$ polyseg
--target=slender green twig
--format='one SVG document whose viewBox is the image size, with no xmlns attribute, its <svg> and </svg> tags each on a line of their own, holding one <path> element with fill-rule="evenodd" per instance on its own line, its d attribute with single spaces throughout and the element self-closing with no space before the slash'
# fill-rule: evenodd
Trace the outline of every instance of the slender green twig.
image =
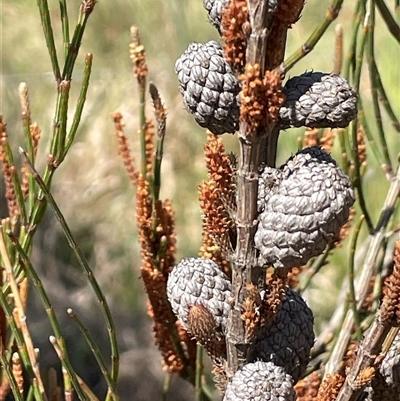
<svg viewBox="0 0 400 401">
<path fill-rule="evenodd" d="M 146 80 L 143 77 L 143 84 L 139 83 L 139 121 L 140 127 L 139 131 L 140 135 L 141 153 L 141 174 L 149 180 L 151 178 L 147 176 L 147 163 L 146 140 L 146 115 L 145 111 L 146 107 L 146 95 L 145 84 Z"/>
<path fill-rule="evenodd" d="M 357 120 L 360 124 L 364 130 L 367 141 L 370 148 L 373 153 L 376 160 L 380 166 L 384 165 L 383 161 L 383 157 L 372 133 L 365 113 L 362 99 L 359 96 L 358 101 L 358 111 Z"/>
<path fill-rule="evenodd" d="M 167 401 L 168 394 L 171 384 L 172 373 L 166 373 L 164 376 L 163 388 L 162 395 L 162 401 Z"/>
<path fill-rule="evenodd" d="M 68 54 L 69 48 L 69 25 L 68 12 L 66 0 L 59 0 L 61 18 L 62 26 L 63 37 L 64 47 L 64 59 L 66 60 Z"/>
<path fill-rule="evenodd" d="M 322 255 L 318 256 L 309 269 L 306 269 L 305 273 L 302 278 L 297 289 L 297 293 L 301 294 L 307 289 L 311 282 L 313 278 L 321 269 L 324 266 L 327 259 L 330 251 L 334 248 L 334 244 L 329 244 Z"/>
<path fill-rule="evenodd" d="M 6 249 L 4 238 L 2 230 L 0 230 L 0 253 L 5 269 L 7 277 L 7 280 L 10 285 L 16 308 L 18 315 L 19 326 L 24 346 L 27 352 L 29 363 L 32 368 L 33 378 L 37 381 L 38 391 L 44 401 L 47 401 L 43 382 L 41 378 L 37 357 L 34 348 L 32 338 L 27 325 L 27 321 L 23 304 L 10 259 Z M 4 293 L 0 291 L 2 296 L 5 297 Z"/>
<path fill-rule="evenodd" d="M 281 73 L 285 74 L 297 63 L 312 51 L 331 24 L 337 17 L 339 13 L 342 6 L 343 0 L 333 0 L 329 7 L 325 17 L 321 24 L 318 26 L 304 44 L 295 52 L 284 61 L 279 68 Z"/>
<path fill-rule="evenodd" d="M 166 113 L 161 101 L 157 87 L 152 83 L 150 83 L 149 87 L 154 106 L 157 125 L 156 157 L 155 157 L 153 177 L 153 195 L 156 202 L 159 200 L 159 196 L 161 185 L 161 167 L 163 155 L 163 149 L 164 141 L 166 130 Z"/>
<path fill-rule="evenodd" d="M 378 8 L 383 19 L 387 26 L 389 31 L 397 41 L 400 45 L 400 27 L 395 20 L 392 15 L 385 2 L 386 1 L 380 0 L 375 0 L 374 2 Z"/>
<path fill-rule="evenodd" d="M 350 71 L 353 75 L 356 63 L 355 59 L 356 55 L 358 36 L 359 30 L 361 26 L 365 16 L 365 4 L 363 8 L 361 3 L 365 3 L 365 0 L 358 0 L 356 8 L 354 14 L 352 18 L 353 23 L 352 24 L 352 31 L 349 49 L 346 56 L 343 71 L 343 75 L 346 79 L 350 80 Z"/>
<path fill-rule="evenodd" d="M 93 55 L 89 53 L 85 55 L 85 66 L 83 74 L 83 79 L 79 96 L 78 101 L 75 112 L 71 127 L 67 136 L 65 145 L 63 158 L 65 157 L 71 146 L 75 138 L 76 133 L 80 123 L 83 109 L 86 99 L 91 73 Z"/>
<path fill-rule="evenodd" d="M 395 130 L 399 133 L 400 133 L 400 122 L 395 113 L 389 100 L 382 82 L 381 80 L 379 71 L 376 64 L 375 60 L 374 59 L 373 67 L 375 70 L 376 82 L 378 87 L 379 99 L 380 100 L 388 115 L 392 122 L 392 124 Z"/>
<path fill-rule="evenodd" d="M 2 350 L 0 353 L 0 362 L 5 372 L 9 382 L 13 396 L 15 397 L 16 401 L 23 401 L 23 394 L 21 394 L 18 388 L 15 378 L 11 369 L 10 357 L 8 356 L 8 352 Z"/>
<path fill-rule="evenodd" d="M 64 153 L 66 135 L 68 114 L 68 104 L 71 81 L 64 80 L 60 82 L 58 93 L 57 104 L 54 122 L 54 126 L 51 147 L 51 153 L 52 157 L 51 164 L 53 168 L 57 168 L 63 161 L 65 152 Z"/>
<path fill-rule="evenodd" d="M 37 381 L 34 382 L 35 374 L 34 369 L 32 365 L 24 338 L 21 330 L 15 322 L 11 308 L 7 301 L 6 297 L 2 291 L 0 291 L 0 305 L 3 310 L 7 320 L 8 325 L 10 328 L 13 335 L 25 367 L 32 384 L 38 386 Z"/>
<path fill-rule="evenodd" d="M 85 393 L 78 381 L 77 376 L 68 359 L 65 354 L 60 347 L 54 335 L 49 337 L 50 342 L 53 346 L 62 365 L 65 370 L 66 370 L 76 392 L 77 392 L 78 396 L 81 401 L 90 401 L 90 397 Z"/>
<path fill-rule="evenodd" d="M 92 271 L 89 266 L 87 261 L 72 235 L 70 230 L 64 218 L 53 197 L 47 188 L 44 182 L 30 161 L 25 151 L 20 147 L 20 152 L 26 164 L 35 178 L 39 186 L 43 192 L 46 199 L 52 208 L 54 213 L 62 228 L 69 245 L 75 254 L 79 263 L 87 278 L 101 306 L 101 309 L 106 322 L 111 348 L 111 359 L 112 363 L 111 376 L 111 380 L 116 384 L 118 377 L 118 372 L 119 354 L 115 331 L 115 327 L 112 315 L 104 295 Z"/>
<path fill-rule="evenodd" d="M 196 365 L 195 386 L 195 401 L 201 401 L 203 400 L 202 393 L 202 385 L 203 363 L 203 350 L 202 346 L 198 343 L 196 345 Z"/>
<path fill-rule="evenodd" d="M 88 385 L 77 375 L 77 378 L 78 382 L 84 391 L 87 396 L 88 396 L 90 401 L 100 401 L 92 391 Z M 74 399 L 70 400 L 73 401 L 73 400 Z"/>
<path fill-rule="evenodd" d="M 371 85 L 373 107 L 378 134 L 385 165 L 382 167 L 386 173 L 390 176 L 393 170 L 392 167 L 384 130 L 380 108 L 378 97 L 378 86 L 376 74 L 378 73 L 377 69 L 373 67 L 375 62 L 374 49 L 375 11 L 374 3 L 370 2 L 370 22 L 367 37 L 367 44 L 366 48 L 367 52 L 367 58 L 369 74 Z"/>
<path fill-rule="evenodd" d="M 73 319 L 81 331 L 84 337 L 86 342 L 89 346 L 92 352 L 95 357 L 104 378 L 108 386 L 108 390 L 112 399 L 115 400 L 119 400 L 114 383 L 112 381 L 104 360 L 102 356 L 99 348 L 93 337 L 90 332 L 77 315 L 70 307 L 67 311 L 68 315 Z"/>
<path fill-rule="evenodd" d="M 69 375 L 67 370 L 63 367 L 62 366 L 62 371 L 64 387 L 64 393 L 65 401 L 73 401 L 74 397 L 74 390 L 70 375 Z M 76 377 L 77 380 L 79 385 L 81 385 L 80 381 L 79 383 L 78 377 Z"/>
<path fill-rule="evenodd" d="M 11 231 L 7 232 L 7 233 L 16 249 L 22 262 L 25 271 L 27 276 L 31 280 L 39 295 L 49 319 L 49 320 L 58 343 L 63 351 L 66 352 L 66 347 L 64 338 L 62 334 L 60 326 L 57 318 L 55 314 L 53 306 L 50 301 L 45 290 L 41 281 L 36 271 L 33 267 L 26 253 L 19 242 L 15 234 Z"/>
<path fill-rule="evenodd" d="M 353 312 L 354 322 L 357 339 L 360 340 L 362 339 L 361 323 L 359 312 L 357 308 L 357 304 L 355 288 L 354 281 L 355 277 L 354 272 L 354 262 L 357 242 L 360 231 L 365 218 L 362 214 L 359 220 L 354 228 L 353 232 L 350 246 L 349 263 L 348 275 L 349 283 L 349 300 L 351 308 Z"/>
<path fill-rule="evenodd" d="M 61 80 L 61 76 L 60 71 L 54 39 L 52 26 L 51 23 L 50 14 L 47 0 L 36 0 L 39 8 L 41 20 L 45 38 L 51 61 L 56 82 L 59 83 Z"/>
<path fill-rule="evenodd" d="M 97 0 L 86 0 L 81 3 L 79 12 L 78 21 L 76 26 L 74 32 L 71 43 L 69 47 L 67 56 L 62 74 L 62 79 L 68 81 L 72 80 L 72 74 L 74 67 L 76 59 L 78 55 L 82 40 L 83 35 L 85 30 L 88 19 L 93 10 Z"/>
<path fill-rule="evenodd" d="M 365 198 L 362 185 L 360 170 L 360 163 L 358 151 L 358 141 L 357 134 L 358 122 L 356 118 L 351 124 L 350 127 L 352 142 L 352 156 L 354 164 L 354 168 L 353 185 L 357 190 L 359 197 L 359 202 L 361 210 L 365 217 L 369 232 L 372 235 L 374 228 L 365 202 Z M 371 29 L 369 15 L 366 14 L 360 41 L 361 41 L 359 51 L 357 55 L 354 77 L 354 88 L 357 93 L 359 93 L 361 78 L 361 74 L 366 42 L 369 29 Z"/>
</svg>

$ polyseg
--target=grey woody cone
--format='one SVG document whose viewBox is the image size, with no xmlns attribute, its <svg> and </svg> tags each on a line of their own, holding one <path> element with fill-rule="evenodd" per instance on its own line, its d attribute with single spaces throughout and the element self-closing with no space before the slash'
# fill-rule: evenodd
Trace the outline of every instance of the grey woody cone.
<svg viewBox="0 0 400 401">
<path fill-rule="evenodd" d="M 288 268 L 306 264 L 310 258 L 320 255 L 328 244 L 338 239 L 341 227 L 348 221 L 350 209 L 355 200 L 349 179 L 339 167 L 329 154 L 319 147 L 315 146 L 301 150 L 278 169 L 266 167 L 259 178 L 259 196 L 258 200 L 259 214 L 258 218 L 259 222 L 255 237 L 255 246 L 260 252 L 259 263 L 277 268 L 282 267 Z"/>
<path fill-rule="evenodd" d="M 173 310 L 175 314 L 186 330 L 190 331 L 189 322 L 189 314 L 190 308 L 196 305 L 201 305 L 206 308 L 214 317 L 216 330 L 222 334 L 225 332 L 228 316 L 230 308 L 229 299 L 231 295 L 231 284 L 227 276 L 222 272 L 214 261 L 208 259 L 196 258 L 185 258 L 179 264 L 175 266 L 169 276 L 167 284 L 167 294 Z"/>
<path fill-rule="evenodd" d="M 184 53 L 177 61 L 175 65 L 175 70 L 178 76 L 179 84 L 179 89 L 183 97 L 183 102 L 186 109 L 189 113 L 193 114 L 196 121 L 200 126 L 208 129 L 213 133 L 217 135 L 225 133 L 233 133 L 237 130 L 240 110 L 238 93 L 240 92 L 240 85 L 231 68 L 225 60 L 223 50 L 217 42 L 210 41 L 204 44 L 198 43 L 192 43 Z"/>
<path fill-rule="evenodd" d="M 322 73 L 323 72 L 308 72 L 298 76 L 294 77 L 287 82 L 284 88 L 284 92 L 287 98 L 284 104 L 279 111 L 282 128 L 305 126 L 315 128 L 328 128 L 345 127 L 357 116 L 357 95 L 346 80 L 338 75 Z"/>
<path fill-rule="evenodd" d="M 314 318 L 311 310 L 299 294 L 287 287 L 285 296 L 281 308 L 277 313 L 273 321 L 266 325 L 260 328 L 255 340 L 250 349 L 249 356 L 250 361 L 261 360 L 265 362 L 272 362 L 276 365 L 282 367 L 293 379 L 295 384 L 300 379 L 306 368 L 310 357 L 310 351 L 314 343 L 315 336 L 313 329 Z"/>
<path fill-rule="evenodd" d="M 260 362 L 248 363 L 235 373 L 232 379 L 227 386 L 223 401 L 242 401 L 246 400 L 257 401 L 295 401 L 295 395 L 292 378 L 280 367 L 270 362 Z"/>
<path fill-rule="evenodd" d="M 208 18 L 210 23 L 217 29 L 220 34 L 221 32 L 221 20 L 222 16 L 221 13 L 224 8 L 228 5 L 229 1 L 230 0 L 203 0 L 203 4 L 208 14 Z"/>
<path fill-rule="evenodd" d="M 378 372 L 376 372 L 375 376 L 371 383 L 371 385 L 366 388 L 365 392 L 366 396 L 365 400 L 370 401 L 379 401 L 383 400 L 400 401 L 400 333 L 398 333 L 384 359 L 383 360 Z"/>
</svg>

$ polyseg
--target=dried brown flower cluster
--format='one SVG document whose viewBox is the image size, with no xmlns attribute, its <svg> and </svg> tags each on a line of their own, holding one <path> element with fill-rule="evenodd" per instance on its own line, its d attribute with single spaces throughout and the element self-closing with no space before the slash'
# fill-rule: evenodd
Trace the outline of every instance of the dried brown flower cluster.
<svg viewBox="0 0 400 401">
<path fill-rule="evenodd" d="M 241 105 L 240 110 L 240 119 L 247 124 L 247 134 L 252 134 L 260 127 L 267 127 L 278 120 L 278 112 L 285 99 L 282 89 L 280 75 L 275 71 L 266 71 L 265 76 L 262 78 L 259 64 L 252 65 L 247 63 L 245 69 L 245 73 L 239 76 L 242 86 L 242 90 L 240 94 Z"/>
<path fill-rule="evenodd" d="M 306 128 L 304 136 L 302 143 L 304 149 L 305 148 L 315 146 L 319 146 L 323 147 L 326 152 L 331 153 L 334 143 L 335 135 L 335 131 L 329 128 L 322 130 L 315 128 Z"/>
<path fill-rule="evenodd" d="M 321 384 L 322 379 L 321 375 L 318 371 L 314 371 L 309 375 L 304 378 L 297 383 L 294 388 L 297 396 L 297 401 L 314 401 L 318 394 L 318 390 Z"/>
<path fill-rule="evenodd" d="M 131 29 L 131 37 L 132 41 L 130 45 L 130 57 L 133 63 L 134 67 L 134 74 L 138 81 L 141 89 L 144 88 L 147 75 L 148 71 L 146 60 L 146 56 L 145 49 L 143 45 L 141 45 L 139 32 L 138 28 L 133 26 Z"/>
<path fill-rule="evenodd" d="M 246 340 L 250 342 L 254 338 L 256 331 L 259 326 L 260 322 L 260 314 L 255 311 L 261 307 L 262 301 L 259 293 L 257 288 L 253 284 L 248 284 L 246 288 L 246 296 L 244 306 L 244 310 L 241 317 L 245 323 L 246 335 Z"/>
<path fill-rule="evenodd" d="M 234 71 L 243 71 L 246 63 L 247 34 L 247 30 L 250 26 L 248 20 L 248 16 L 247 1 L 238 0 L 240 1 L 230 1 L 227 8 L 222 11 L 222 18 L 221 22 L 222 28 L 222 37 L 225 43 L 224 47 L 225 59 L 232 67 Z"/>
<path fill-rule="evenodd" d="M 357 134 L 357 151 L 360 164 L 360 165 L 364 166 L 366 163 L 366 157 L 367 159 L 365 140 L 365 134 L 364 127 L 360 124 L 358 125 Z"/>
<path fill-rule="evenodd" d="M 337 397 L 340 390 L 346 378 L 339 372 L 335 372 L 333 375 L 327 374 L 325 379 L 320 385 L 316 401 L 334 401 Z"/>
<path fill-rule="evenodd" d="M 6 131 L 6 125 L 3 121 L 2 116 L 0 116 L 0 160 L 2 167 L 6 190 L 5 197 L 7 201 L 9 216 L 13 222 L 18 216 L 19 216 L 20 212 L 17 200 L 16 189 L 14 185 L 14 181 L 13 177 L 16 173 L 16 169 L 10 157 L 8 138 Z"/>
<path fill-rule="evenodd" d="M 294 289 L 298 287 L 300 279 L 299 281 L 299 278 L 300 274 L 305 270 L 307 266 L 305 264 L 304 266 L 296 267 L 291 268 L 289 272 L 288 273 L 287 280 L 287 284 L 290 288 Z"/>
<path fill-rule="evenodd" d="M 264 297 L 260 310 L 260 314 L 264 324 L 266 324 L 274 319 L 275 316 L 281 307 L 283 299 L 286 293 L 285 288 L 288 272 L 289 274 L 290 269 L 281 268 L 279 269 L 274 269 L 267 281 L 267 290 Z"/>
<path fill-rule="evenodd" d="M 23 394 L 24 390 L 24 386 L 23 369 L 21 358 L 17 352 L 14 352 L 12 356 L 12 373 L 14 377 L 18 389 L 21 394 Z"/>
<path fill-rule="evenodd" d="M 203 212 L 203 238 L 200 256 L 205 258 L 214 260 L 229 277 L 231 275 L 229 262 L 226 259 L 225 252 L 229 251 L 230 243 L 230 237 L 234 232 L 234 224 L 229 215 L 228 210 L 233 211 L 236 207 L 234 193 L 234 173 L 231 161 L 225 150 L 221 140 L 214 135 L 210 134 L 205 145 L 205 158 L 208 175 L 208 180 L 198 185 L 200 205 Z"/>
<path fill-rule="evenodd" d="M 381 319 L 382 323 L 387 324 L 393 326 L 400 326 L 400 302 L 399 304 L 400 296 L 400 240 L 398 240 L 395 247 L 393 261 L 393 272 L 389 275 L 385 281 L 383 290 L 384 296 L 382 301 L 381 312 Z"/>
<path fill-rule="evenodd" d="M 112 116 L 114 122 L 115 130 L 115 134 L 117 138 L 118 142 L 118 153 L 121 157 L 123 161 L 126 170 L 132 183 L 137 186 L 138 177 L 138 173 L 134 167 L 134 163 L 135 159 L 131 155 L 130 150 L 129 141 L 125 134 L 123 130 L 124 126 L 123 117 L 121 113 L 115 112 Z"/>
<path fill-rule="evenodd" d="M 136 212 L 142 261 L 141 274 L 149 300 L 149 314 L 153 319 L 156 342 L 162 354 L 166 368 L 171 372 L 176 372 L 185 376 L 185 364 L 177 353 L 176 346 L 173 342 L 170 333 L 171 326 L 175 325 L 178 332 L 183 333 L 173 313 L 167 297 L 166 288 L 167 277 L 175 262 L 176 242 L 173 211 L 169 200 L 163 202 L 159 201 L 154 206 L 149 189 L 149 183 L 140 175 L 138 179 L 137 192 L 137 208 Z M 185 343 L 187 349 L 193 349 L 196 344 L 186 336 L 180 340 Z M 190 359 L 193 368 L 195 359 Z"/>
<path fill-rule="evenodd" d="M 147 119 L 146 122 L 144 130 L 145 135 L 145 149 L 146 171 L 146 175 L 147 177 L 151 175 L 152 173 L 153 168 L 154 152 L 154 126 L 153 122 L 149 119 Z"/>
</svg>

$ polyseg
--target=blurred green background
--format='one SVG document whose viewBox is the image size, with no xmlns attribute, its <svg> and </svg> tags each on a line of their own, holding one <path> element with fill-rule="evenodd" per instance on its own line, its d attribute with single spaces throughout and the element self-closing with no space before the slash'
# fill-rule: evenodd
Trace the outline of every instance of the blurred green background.
<svg viewBox="0 0 400 401">
<path fill-rule="evenodd" d="M 129 53 L 130 25 L 138 25 L 147 53 L 149 79 L 157 85 L 168 112 L 167 134 L 163 164 L 161 197 L 172 199 L 175 206 L 178 238 L 178 257 L 197 255 L 201 241 L 201 215 L 197 199 L 197 183 L 206 177 L 202 152 L 206 134 L 184 110 L 174 71 L 174 62 L 192 41 L 218 40 L 218 34 L 208 22 L 201 0 L 123 0 L 113 1 L 99 0 L 89 21 L 73 77 L 71 97 L 71 118 L 79 90 L 86 51 L 94 54 L 92 76 L 82 122 L 76 140 L 65 161 L 56 173 L 52 191 L 79 244 L 84 250 L 107 296 L 116 319 L 122 354 L 121 398 L 139 400 L 160 399 L 163 378 L 159 354 L 153 344 L 150 322 L 145 313 L 146 302 L 139 276 L 140 261 L 135 223 L 135 194 L 118 155 L 111 113 L 118 110 L 123 114 L 133 153 L 139 161 L 138 114 L 139 101 Z M 41 26 L 36 2 L 3 0 L 0 5 L 1 19 L 1 84 L 0 111 L 8 125 L 8 134 L 14 148 L 24 146 L 17 87 L 21 81 L 28 84 L 33 118 L 42 129 L 38 160 L 39 172 L 43 169 L 48 151 L 55 105 L 56 89 Z M 95 333 L 107 353 L 107 335 L 103 322 L 97 318 L 100 311 L 52 214 L 48 212 L 36 235 L 33 260 L 54 303 L 67 337 L 74 366 L 101 395 L 105 388 L 94 360 L 73 323 L 66 316 L 65 309 L 72 306 Z M 343 281 L 343 274 L 347 261 L 347 243 L 337 253 L 305 296 L 316 312 L 317 328 L 329 317 L 335 308 L 335 296 Z M 344 31 L 344 49 L 348 49 L 353 20 L 353 1 L 344 1 L 342 12 L 312 53 L 290 70 L 289 78 L 310 69 L 330 72 L 333 67 L 335 23 L 340 23 Z M 378 17 L 376 54 L 385 87 L 397 115 L 400 111 L 400 97 L 398 89 L 400 55 L 398 46 Z M 309 0 L 298 23 L 289 31 L 287 56 L 297 49 L 325 16 L 331 1 Z M 51 332 L 44 313 L 32 291 L 28 321 L 35 335 L 35 343 L 42 351 L 42 366 L 55 365 L 57 360 L 47 341 Z M 371 160 L 368 171 L 366 190 L 373 217 L 377 217 L 388 187 L 378 167 Z M 303 130 L 286 130 L 280 137 L 278 164 L 283 163 L 297 148 L 297 139 Z M 56 41 L 61 60 L 62 40 L 58 1 L 49 1 Z M 394 161 L 400 149 L 398 135 L 384 119 L 391 155 Z M 174 400 L 191 399 L 192 388 L 181 381 L 174 381 Z M 371 110 L 371 90 L 363 79 L 361 91 L 367 110 Z M 77 17 L 79 1 L 68 1 L 71 30 Z M 226 149 L 236 151 L 236 138 L 225 138 Z M 340 161 L 339 149 L 335 147 L 334 154 Z M 148 103 L 148 117 L 153 112 Z"/>
</svg>

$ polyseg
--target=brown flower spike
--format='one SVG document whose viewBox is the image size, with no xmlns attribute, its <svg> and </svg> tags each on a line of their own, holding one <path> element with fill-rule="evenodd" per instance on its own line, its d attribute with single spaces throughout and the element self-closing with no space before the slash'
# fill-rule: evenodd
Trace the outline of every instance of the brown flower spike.
<svg viewBox="0 0 400 401">
<path fill-rule="evenodd" d="M 394 262 L 393 267 L 393 271 L 386 280 L 384 286 L 383 291 L 384 295 L 382 303 L 381 312 L 381 319 L 382 323 L 391 325 L 392 326 L 400 326 L 400 306 L 399 302 L 400 296 L 400 240 L 398 240 L 395 247 L 393 260 Z"/>
<path fill-rule="evenodd" d="M 222 18 L 221 22 L 222 28 L 222 37 L 225 43 L 224 50 L 226 61 L 232 66 L 233 70 L 242 72 L 246 63 L 246 56 L 247 40 L 246 27 L 249 26 L 248 17 L 247 1 L 230 1 L 226 9 L 222 10 Z"/>
<path fill-rule="evenodd" d="M 242 90 L 240 94 L 241 107 L 240 108 L 240 120 L 247 124 L 247 134 L 252 135 L 259 127 L 267 127 L 278 120 L 279 117 L 278 112 L 285 99 L 282 89 L 280 75 L 275 71 L 266 71 L 265 76 L 261 77 L 260 64 L 251 65 L 247 63 L 244 74 L 239 76 L 242 86 Z"/>
<path fill-rule="evenodd" d="M 227 275 L 230 276 L 230 267 L 229 263 L 224 256 L 224 252 L 229 245 L 230 237 L 234 232 L 234 224 L 228 214 L 227 209 L 236 209 L 234 193 L 234 173 L 230 158 L 226 153 L 221 140 L 214 135 L 210 134 L 205 145 L 205 159 L 208 172 L 208 180 L 198 185 L 200 205 L 203 212 L 203 243 L 201 248 L 200 255 L 205 258 L 214 260 Z"/>
</svg>

